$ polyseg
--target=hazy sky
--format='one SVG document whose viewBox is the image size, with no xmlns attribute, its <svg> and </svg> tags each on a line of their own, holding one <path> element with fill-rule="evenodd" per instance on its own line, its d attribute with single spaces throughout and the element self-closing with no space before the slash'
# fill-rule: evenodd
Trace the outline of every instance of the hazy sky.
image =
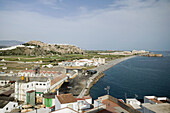
<svg viewBox="0 0 170 113">
<path fill-rule="evenodd" d="M 17 40 L 26 42 L 32 40 L 38 40 L 49 43 L 58 43 L 73 44 L 78 46 L 84 49 L 96 49 L 119 50 L 131 50 L 135 49 L 156 50 L 170 50 L 170 0 L 0 0 L 0 40 Z"/>
</svg>

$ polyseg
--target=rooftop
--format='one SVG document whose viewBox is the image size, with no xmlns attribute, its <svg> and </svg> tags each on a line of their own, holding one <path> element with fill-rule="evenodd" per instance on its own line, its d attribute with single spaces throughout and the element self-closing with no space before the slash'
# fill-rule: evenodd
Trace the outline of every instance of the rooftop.
<svg viewBox="0 0 170 113">
<path fill-rule="evenodd" d="M 58 93 L 54 92 L 56 93 L 49 93 L 43 94 L 43 97 L 46 98 L 55 98 L 55 95 Z"/>
<path fill-rule="evenodd" d="M 114 102 L 110 100 L 106 99 L 101 102 L 106 105 L 106 110 L 110 112 L 119 113 L 121 112 L 126 113 L 130 113 L 128 111 L 124 109 L 120 106 Z"/>
<path fill-rule="evenodd" d="M 141 102 L 134 98 L 130 98 L 132 99 L 126 99 L 126 103 L 129 105 L 130 105 L 135 109 L 143 109 L 140 107 L 141 103 Z"/>
<path fill-rule="evenodd" d="M 67 77 L 67 76 L 63 74 L 63 75 L 58 76 L 51 80 L 51 86 L 58 82 L 64 78 Z"/>
<path fill-rule="evenodd" d="M 0 80 L 4 80 L 17 81 L 21 80 L 21 77 L 7 76 L 0 76 Z M 49 79 L 46 77 L 29 77 L 29 80 L 30 82 L 35 81 L 41 82 L 45 82 Z"/>
<path fill-rule="evenodd" d="M 0 104 L 1 102 L 0 107 L 1 108 L 2 108 L 6 106 L 9 102 L 9 101 L 4 100 L 0 100 Z"/>
<path fill-rule="evenodd" d="M 158 104 L 163 103 L 170 103 L 170 99 L 166 97 L 162 97 L 150 96 L 146 96 L 144 97 L 152 101 L 153 102 Z"/>
<path fill-rule="evenodd" d="M 106 105 L 106 110 L 110 112 L 118 113 L 122 112 L 127 113 L 132 113 L 130 112 L 136 113 L 140 113 L 140 112 L 129 106 L 123 102 L 109 95 L 104 95 L 106 96 L 99 97 L 99 99 L 95 101 L 99 101 L 98 100 L 105 105 Z M 104 112 L 100 111 L 103 113 L 107 112 L 104 110 L 102 111 Z"/>
<path fill-rule="evenodd" d="M 145 103 L 143 104 L 142 105 L 142 106 L 154 112 L 159 113 L 170 113 L 170 104 L 168 103 L 155 104 Z"/>
<path fill-rule="evenodd" d="M 77 102 L 76 98 L 70 93 L 68 94 L 64 94 L 56 95 L 56 97 L 57 97 L 61 104 L 70 103 Z"/>
<path fill-rule="evenodd" d="M 93 98 L 89 95 L 87 96 L 83 96 L 84 99 L 91 99 Z"/>
</svg>

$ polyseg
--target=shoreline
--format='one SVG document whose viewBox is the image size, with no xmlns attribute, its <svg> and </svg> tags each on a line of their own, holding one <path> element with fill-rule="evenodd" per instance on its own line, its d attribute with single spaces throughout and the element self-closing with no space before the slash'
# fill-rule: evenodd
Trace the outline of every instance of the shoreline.
<svg viewBox="0 0 170 113">
<path fill-rule="evenodd" d="M 87 81 L 86 80 L 87 85 L 85 86 L 84 87 L 80 93 L 78 97 L 79 98 L 81 98 L 86 95 L 89 95 L 90 90 L 93 85 L 97 83 L 98 80 L 104 76 L 104 73 L 103 72 L 109 69 L 118 64 L 119 64 L 119 63 L 132 58 L 137 57 L 135 56 L 128 56 L 130 57 L 117 58 L 119 59 L 112 60 L 103 65 L 102 65 L 98 67 L 92 69 L 97 71 L 97 73 L 90 77 L 89 77 Z"/>
</svg>

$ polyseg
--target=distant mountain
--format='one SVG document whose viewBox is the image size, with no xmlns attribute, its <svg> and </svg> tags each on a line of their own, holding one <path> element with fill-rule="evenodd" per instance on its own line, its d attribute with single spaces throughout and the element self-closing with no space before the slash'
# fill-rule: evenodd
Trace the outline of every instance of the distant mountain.
<svg viewBox="0 0 170 113">
<path fill-rule="evenodd" d="M 0 46 L 8 47 L 11 46 L 19 45 L 25 43 L 20 41 L 14 40 L 0 40 Z"/>
<path fill-rule="evenodd" d="M 34 41 L 36 40 L 25 43 L 21 45 L 9 47 L 10 48 L 0 49 L 0 55 L 19 55 L 36 56 L 53 55 L 57 54 L 61 55 L 59 54 L 80 54 L 84 53 L 84 51 L 78 47 L 77 47 L 73 45 L 63 45 L 59 44 L 61 45 L 53 44 L 47 44 L 40 41 Z"/>
</svg>

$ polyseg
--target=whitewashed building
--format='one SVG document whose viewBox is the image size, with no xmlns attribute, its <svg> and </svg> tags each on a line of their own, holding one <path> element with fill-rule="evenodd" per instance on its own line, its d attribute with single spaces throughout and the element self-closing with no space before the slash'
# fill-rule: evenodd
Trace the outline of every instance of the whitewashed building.
<svg viewBox="0 0 170 113">
<path fill-rule="evenodd" d="M 74 99 L 74 96 L 71 94 L 59 94 L 61 95 L 56 95 L 55 100 L 55 110 L 56 110 L 67 107 L 71 108 L 77 111 L 78 110 L 76 106 L 77 105 L 77 101 L 75 97 Z"/>
<path fill-rule="evenodd" d="M 62 94 L 60 95 L 56 95 L 55 100 L 55 110 L 57 110 L 68 107 L 69 108 L 73 109 L 73 110 L 81 112 L 83 110 L 90 109 L 91 106 L 90 106 L 92 103 L 92 98 L 89 96 L 87 96 L 83 98 L 76 98 L 71 94 Z"/>
<path fill-rule="evenodd" d="M 45 93 L 49 91 L 50 89 L 51 84 L 51 80 L 47 78 L 37 77 L 30 77 L 28 78 L 28 77 L 24 79 L 26 80 L 20 80 L 16 82 L 15 83 L 15 98 L 20 101 L 25 101 L 23 102 L 27 103 L 28 92 L 33 91 L 35 91 L 35 96 L 38 96 L 36 97 L 41 96 L 42 98 L 43 94 L 44 93 Z"/>
<path fill-rule="evenodd" d="M 0 100 L 0 113 L 2 113 L 11 112 L 12 110 L 17 108 L 18 107 L 18 103 L 17 102 L 7 101 L 4 100 Z"/>
<path fill-rule="evenodd" d="M 141 112 L 142 112 L 141 102 L 134 98 L 129 99 L 131 98 L 127 99 L 126 100 L 126 104 L 130 105 L 135 109 Z"/>
<path fill-rule="evenodd" d="M 18 72 L 19 77 L 20 76 L 23 76 L 28 77 L 26 76 L 31 77 L 35 77 L 38 76 L 36 77 L 41 76 L 48 77 L 52 77 L 57 75 L 57 72 L 55 71 L 40 71 L 39 73 L 35 73 L 35 70 L 26 70 Z"/>
<path fill-rule="evenodd" d="M 88 66 L 97 66 L 101 64 L 104 64 L 105 63 L 105 59 L 101 58 L 94 58 L 92 59 L 82 59 L 78 60 L 68 61 L 58 63 L 59 66 L 83 66 L 81 67 Z"/>
</svg>

